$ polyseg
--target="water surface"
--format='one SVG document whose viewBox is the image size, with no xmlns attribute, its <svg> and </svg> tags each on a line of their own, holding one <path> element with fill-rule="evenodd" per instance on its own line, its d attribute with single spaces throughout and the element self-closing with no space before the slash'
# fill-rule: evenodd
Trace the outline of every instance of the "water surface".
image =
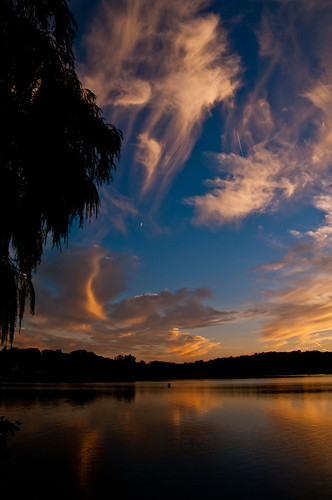
<svg viewBox="0 0 332 500">
<path fill-rule="evenodd" d="M 22 422 L 21 429 L 14 437 L 9 439 L 5 450 L 0 450 L 1 470 L 1 498 L 13 498 L 13 494 L 24 494 L 24 498 L 42 499 L 56 498 L 88 499 L 125 497 L 132 499 L 143 498 L 208 499 L 213 498 L 236 499 L 250 496 L 256 499 L 332 499 L 332 376 L 311 376 L 269 379 L 213 381 L 173 381 L 169 389 L 166 382 L 142 382 L 130 384 L 100 384 L 2 385 L 0 391 L 0 415 Z"/>
</svg>

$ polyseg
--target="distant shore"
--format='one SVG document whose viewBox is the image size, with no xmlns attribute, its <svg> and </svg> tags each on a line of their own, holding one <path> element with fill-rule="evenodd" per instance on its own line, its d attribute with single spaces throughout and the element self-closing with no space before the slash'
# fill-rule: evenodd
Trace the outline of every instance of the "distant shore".
<svg viewBox="0 0 332 500">
<path fill-rule="evenodd" d="M 219 358 L 207 361 L 198 360 L 193 362 L 178 363 L 158 361 L 147 362 L 141 361 L 137 362 L 133 355 L 120 355 L 114 358 L 108 358 L 83 350 L 74 351 L 70 353 L 64 353 L 60 350 L 49 350 L 6 348 L 0 351 L 0 382 L 95 382 L 194 379 L 252 378 L 298 375 L 332 374 L 332 352 L 309 351 L 273 352 L 265 352 L 242 356 Z"/>
</svg>

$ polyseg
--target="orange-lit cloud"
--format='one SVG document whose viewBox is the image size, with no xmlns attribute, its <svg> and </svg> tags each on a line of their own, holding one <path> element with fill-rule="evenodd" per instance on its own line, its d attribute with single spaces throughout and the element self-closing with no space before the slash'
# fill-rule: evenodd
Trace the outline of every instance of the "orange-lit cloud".
<svg viewBox="0 0 332 500">
<path fill-rule="evenodd" d="M 114 298 L 125 289 L 126 272 L 125 267 L 129 270 L 130 266 L 135 266 L 134 260 L 118 255 L 111 255 L 103 249 L 95 245 L 86 250 L 79 249 L 65 250 L 61 253 L 50 253 L 48 257 L 44 258 L 40 273 L 36 276 L 36 286 L 38 298 L 36 306 L 36 314 L 29 319 L 30 324 L 36 329 L 43 328 L 51 321 L 53 332 L 61 334 L 80 331 L 83 338 L 88 338 L 90 327 L 93 321 L 101 321 L 105 318 L 104 305 Z"/>
<path fill-rule="evenodd" d="M 170 332 L 170 337 L 167 342 L 167 346 L 166 351 L 168 354 L 175 355 L 179 357 L 189 358 L 193 358 L 197 359 L 202 357 L 206 355 L 212 348 L 219 346 L 219 342 L 213 342 L 201 336 L 197 335 L 193 335 L 181 333 L 178 328 L 173 328 Z"/>
<path fill-rule="evenodd" d="M 332 195 L 318 195 L 314 200 L 316 208 L 324 212 L 326 216 L 320 226 L 305 233 L 293 232 L 294 237 L 299 241 L 281 260 L 261 267 L 262 272 L 270 272 L 274 282 L 274 289 L 264 292 L 264 303 L 260 308 L 261 315 L 267 317 L 266 322 L 260 332 L 262 340 L 269 343 L 272 348 L 282 346 L 312 349 L 331 350 L 332 342 L 332 269 L 331 257 L 332 245 Z"/>
<path fill-rule="evenodd" d="M 203 12 L 210 2 L 206 0 L 181 0 L 160 0 L 153 2 L 146 0 L 125 0 L 121 2 L 103 2 L 85 38 L 87 62 L 78 67 L 84 85 L 95 92 L 105 112 L 110 112 L 113 121 L 126 130 L 127 138 L 135 123 L 136 137 L 136 161 L 143 169 L 142 195 L 152 187 L 161 195 L 187 160 L 200 133 L 202 123 L 213 107 L 232 98 L 238 86 L 240 69 L 239 57 L 230 51 L 226 34 L 218 14 Z"/>
<path fill-rule="evenodd" d="M 233 312 L 223 312 L 204 303 L 212 298 L 209 288 L 199 288 L 195 290 L 184 288 L 173 292 L 166 290 L 156 293 L 148 293 L 119 300 L 117 295 L 125 290 L 128 277 L 136 265 L 136 259 L 114 255 L 95 245 L 88 250 L 66 250 L 61 255 L 51 254 L 44 261 L 40 269 L 36 285 L 37 297 L 37 308 L 35 316 L 25 318 L 23 336 L 15 336 L 15 345 L 22 346 L 29 344 L 41 347 L 60 348 L 67 351 L 82 348 L 112 357 L 120 353 L 130 353 L 144 359 L 184 359 L 201 358 L 220 348 L 219 342 L 194 334 L 193 330 L 198 329 L 202 330 L 234 320 L 237 315 Z"/>
<path fill-rule="evenodd" d="M 88 311 L 94 315 L 97 319 L 105 320 L 106 316 L 103 308 L 103 304 L 100 303 L 95 295 L 94 290 L 94 283 L 98 276 L 100 272 L 100 262 L 104 255 L 95 254 L 91 260 L 92 269 L 86 283 L 86 307 Z"/>
</svg>

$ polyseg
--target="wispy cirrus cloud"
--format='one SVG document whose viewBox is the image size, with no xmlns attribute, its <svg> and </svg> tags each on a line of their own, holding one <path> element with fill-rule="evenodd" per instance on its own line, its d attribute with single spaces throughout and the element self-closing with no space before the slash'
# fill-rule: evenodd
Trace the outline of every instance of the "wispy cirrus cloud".
<svg viewBox="0 0 332 500">
<path fill-rule="evenodd" d="M 192 332 L 196 329 L 202 329 L 226 323 L 235 319 L 237 313 L 221 311 L 205 303 L 212 298 L 210 288 L 200 288 L 193 290 L 185 288 L 173 292 L 165 290 L 120 299 L 119 295 L 125 291 L 127 281 L 137 265 L 136 259 L 113 254 L 95 245 L 88 250 L 75 249 L 64 251 L 61 256 L 52 253 L 44 261 L 40 268 L 36 285 L 37 299 L 37 307 L 35 316 L 25 318 L 23 337 L 16 336 L 15 341 L 16 346 L 32 345 L 69 350 L 83 348 L 108 356 L 115 356 L 120 352 L 131 353 L 146 360 L 159 358 L 176 360 L 203 356 L 218 349 L 219 343 Z"/>
<path fill-rule="evenodd" d="M 324 220 L 318 228 L 303 233 L 296 231 L 291 232 L 298 242 L 280 261 L 261 266 L 261 271 L 272 274 L 274 285 L 272 290 L 263 292 L 264 304 L 257 307 L 257 314 L 266 318 L 265 323 L 259 332 L 262 341 L 268 342 L 271 347 L 282 346 L 297 348 L 308 348 L 331 349 L 332 341 L 332 265 L 331 261 L 332 243 L 332 195 L 326 193 L 315 197 L 314 202 L 316 208 L 325 214 Z"/>
<path fill-rule="evenodd" d="M 104 1 L 85 39 L 87 62 L 78 68 L 84 84 L 95 92 L 104 110 L 108 111 L 119 127 L 122 123 L 128 138 L 135 127 L 135 160 L 143 169 L 141 192 L 143 196 L 152 186 L 161 195 L 189 157 L 201 130 L 202 123 L 213 107 L 232 98 L 239 83 L 240 64 L 238 56 L 230 51 L 226 31 L 222 26 L 218 14 L 203 11 L 211 3 L 206 0 L 160 0 L 153 2 L 146 0 L 126 0 L 122 2 Z"/>
<path fill-rule="evenodd" d="M 254 213 L 260 213 L 277 208 L 276 197 L 290 198 L 293 194 L 296 186 L 295 179 L 290 180 L 287 176 L 282 174 L 282 166 L 280 158 L 275 154 L 263 148 L 255 148 L 250 156 L 244 157 L 234 154 L 222 154 L 216 155 L 216 159 L 222 165 L 221 170 L 226 176 L 207 181 L 206 184 L 210 190 L 207 194 L 190 198 L 187 202 L 195 207 L 196 213 L 195 223 L 199 224 L 218 225 L 229 222 L 239 221 L 248 215 Z"/>
<path fill-rule="evenodd" d="M 279 2 L 279 8 L 271 10 L 268 2 L 264 6 L 260 23 L 256 30 L 256 37 L 258 44 L 257 58 L 258 68 L 256 83 L 243 102 L 239 100 L 229 113 L 225 123 L 224 145 L 233 153 L 215 154 L 217 177 L 206 182 L 207 190 L 206 194 L 191 197 L 187 202 L 195 208 L 195 223 L 215 226 L 243 219 L 249 215 L 273 211 L 292 198 L 314 193 L 315 189 L 326 186 L 326 175 L 331 170 L 332 150 L 332 121 L 331 117 L 332 91 L 331 51 L 330 51 L 332 8 L 329 2 L 309 3 L 295 0 L 288 2 Z M 310 39 L 306 36 L 310 30 Z"/>
<path fill-rule="evenodd" d="M 139 215 L 139 210 L 132 199 L 119 193 L 115 189 L 111 189 L 109 187 L 102 189 L 100 214 L 102 217 L 102 223 L 101 225 L 106 233 L 111 225 L 112 226 L 125 235 L 128 230 L 128 221 L 138 219 Z M 98 223 L 94 225 L 98 226 Z"/>
</svg>

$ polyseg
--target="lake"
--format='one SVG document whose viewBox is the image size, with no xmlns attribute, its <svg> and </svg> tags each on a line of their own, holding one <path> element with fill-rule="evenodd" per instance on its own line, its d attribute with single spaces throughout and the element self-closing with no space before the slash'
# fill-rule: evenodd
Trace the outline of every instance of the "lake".
<svg viewBox="0 0 332 500">
<path fill-rule="evenodd" d="M 107 498 L 150 499 L 238 499 L 250 497 L 256 499 L 332 499 L 332 375 L 264 379 L 191 381 L 172 381 L 171 387 L 167 388 L 167 382 L 140 382 L 129 384 L 94 384 L 0 385 L 0 414 L 12 421 L 21 421 L 20 431 L 8 439 L 5 448 L 0 450 L 1 469 L 1 498 L 48 499 L 52 498 L 91 499 Z"/>
</svg>

